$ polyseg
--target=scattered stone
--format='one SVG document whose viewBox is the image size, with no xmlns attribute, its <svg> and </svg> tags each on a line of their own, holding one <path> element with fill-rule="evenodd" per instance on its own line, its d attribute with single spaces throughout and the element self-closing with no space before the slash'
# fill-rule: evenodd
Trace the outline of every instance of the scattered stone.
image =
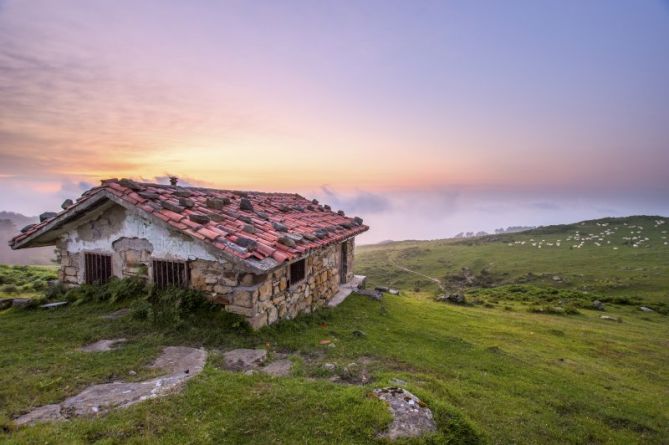
<svg viewBox="0 0 669 445">
<path fill-rule="evenodd" d="M 331 343 L 331 340 L 327 339 L 323 339 L 319 341 L 319 344 L 323 345 L 327 345 Z"/>
<path fill-rule="evenodd" d="M 592 304 L 593 309 L 601 311 L 604 311 L 605 309 L 604 303 L 599 300 L 595 300 Z"/>
<path fill-rule="evenodd" d="M 605 315 L 601 315 L 600 318 L 601 319 L 611 321 L 617 321 L 617 322 L 621 321 L 620 319 L 612 316 Z"/>
<path fill-rule="evenodd" d="M 262 219 L 267 221 L 268 219 L 269 221 L 269 215 L 267 213 L 263 212 L 257 212 L 257 216 Z"/>
<path fill-rule="evenodd" d="M 274 376 L 278 377 L 282 377 L 289 376 L 291 372 L 292 366 L 292 362 L 288 359 L 283 359 L 281 360 L 277 360 L 271 363 L 260 369 L 261 372 Z"/>
<path fill-rule="evenodd" d="M 338 210 L 337 213 L 340 216 L 345 216 L 345 212 L 342 210 Z"/>
<path fill-rule="evenodd" d="M 31 305 L 32 304 L 32 300 L 28 298 L 15 298 L 13 299 L 12 300 L 12 307 L 19 308 L 25 308 Z"/>
<path fill-rule="evenodd" d="M 225 204 L 224 203 L 223 199 L 215 198 L 207 198 L 206 201 L 206 205 L 207 207 L 212 209 L 219 210 L 223 208 Z"/>
<path fill-rule="evenodd" d="M 562 278 L 559 276 L 556 275 L 552 277 L 552 280 L 557 282 L 562 281 Z"/>
<path fill-rule="evenodd" d="M 136 372 L 137 371 L 131 370 L 127 373 L 131 376 L 134 376 L 138 373 Z"/>
<path fill-rule="evenodd" d="M 245 215 L 239 215 L 238 218 L 241 221 L 248 224 L 253 224 L 253 221 L 249 216 Z"/>
<path fill-rule="evenodd" d="M 172 211 L 176 213 L 182 213 L 185 209 L 185 208 L 167 201 L 161 201 L 161 206 L 166 209 Z"/>
<path fill-rule="evenodd" d="M 80 348 L 80 352 L 104 352 L 113 350 L 116 345 L 128 341 L 124 338 L 118 338 L 120 339 L 101 340 L 84 346 Z"/>
<path fill-rule="evenodd" d="M 242 231 L 253 234 L 256 233 L 256 228 L 251 224 L 245 224 Z"/>
<path fill-rule="evenodd" d="M 642 306 L 638 308 L 640 309 L 640 310 L 644 312 L 654 312 L 654 310 L 648 307 Z"/>
<path fill-rule="evenodd" d="M 253 206 L 251 202 L 248 198 L 241 198 L 240 201 L 240 210 L 251 211 L 253 211 Z"/>
<path fill-rule="evenodd" d="M 250 369 L 255 369 L 261 365 L 266 360 L 267 352 L 265 349 L 234 349 L 223 354 L 224 360 L 224 365 L 226 369 L 236 371 L 246 371 Z"/>
<path fill-rule="evenodd" d="M 108 314 L 104 315 L 103 314 L 100 318 L 108 320 L 115 320 L 123 317 L 129 314 L 129 312 L 130 312 L 128 308 L 123 308 Z"/>
<path fill-rule="evenodd" d="M 39 215 L 40 222 L 43 222 L 56 216 L 57 216 L 57 213 L 55 212 L 45 212 Z"/>
<path fill-rule="evenodd" d="M 119 182 L 119 184 L 125 187 L 129 188 L 134 191 L 139 191 L 143 190 L 143 187 L 138 183 L 130 179 L 124 178 L 122 178 Z"/>
<path fill-rule="evenodd" d="M 245 248 L 250 251 L 255 250 L 257 246 L 257 242 L 248 238 L 237 236 L 235 241 L 233 242 L 239 246 Z"/>
<path fill-rule="evenodd" d="M 352 330 L 352 335 L 359 338 L 366 337 L 366 333 L 364 331 L 358 330 L 354 330 L 353 332 Z"/>
<path fill-rule="evenodd" d="M 287 236 L 283 236 L 278 239 L 278 242 L 288 247 L 295 247 L 296 245 L 295 241 Z"/>
<path fill-rule="evenodd" d="M 54 302 L 45 304 L 38 306 L 41 308 L 47 309 L 51 309 L 67 305 L 68 303 L 68 301 L 61 301 L 57 302 Z"/>
<path fill-rule="evenodd" d="M 141 197 L 145 199 L 150 200 L 158 199 L 160 195 L 158 193 L 146 191 L 141 191 L 137 194 Z"/>
<path fill-rule="evenodd" d="M 65 210 L 73 205 L 74 205 L 74 203 L 72 199 L 67 199 L 61 204 L 61 208 Z"/>
<path fill-rule="evenodd" d="M 464 296 L 456 293 L 457 294 L 446 295 L 446 294 L 436 297 L 435 300 L 441 302 L 449 302 L 455 304 L 466 304 L 466 300 Z"/>
<path fill-rule="evenodd" d="M 323 366 L 324 369 L 328 371 L 333 371 L 336 369 L 336 365 L 333 363 L 325 363 Z"/>
<path fill-rule="evenodd" d="M 284 224 L 277 222 L 273 222 L 272 225 L 275 230 L 279 232 L 287 232 L 288 230 L 288 229 Z"/>
<path fill-rule="evenodd" d="M 186 208 L 190 208 L 194 207 L 195 204 L 193 200 L 189 198 L 188 198 L 183 197 L 179 198 L 179 203 L 182 207 Z"/>
<path fill-rule="evenodd" d="M 400 293 L 401 292 L 397 289 L 391 288 L 387 291 L 392 295 L 399 295 Z"/>
<path fill-rule="evenodd" d="M 356 216 L 354 219 L 354 222 L 358 225 L 362 225 L 363 221 L 364 220 L 360 217 Z"/>
<path fill-rule="evenodd" d="M 189 190 L 182 188 L 178 188 L 174 193 L 177 197 L 186 198 L 188 198 L 192 196 L 192 194 Z"/>
<path fill-rule="evenodd" d="M 34 227 L 36 225 L 34 224 L 29 224 L 25 226 L 19 231 L 22 233 L 24 233 L 28 231 Z"/>
<path fill-rule="evenodd" d="M 436 431 L 436 425 L 431 410 L 413 394 L 403 388 L 393 387 L 378 389 L 374 390 L 375 395 L 386 403 L 393 417 L 393 421 L 388 430 L 379 436 L 392 440 L 403 438 L 418 437 L 424 434 Z"/>
<path fill-rule="evenodd" d="M 210 217 L 205 215 L 197 214 L 192 214 L 188 216 L 190 220 L 199 224 L 208 224 L 210 221 Z"/>
<path fill-rule="evenodd" d="M 112 409 L 126 407 L 148 399 L 165 395 L 173 392 L 181 387 L 184 382 L 200 373 L 204 366 L 206 359 L 206 350 L 186 347 L 166 347 L 151 367 L 163 369 L 168 374 L 152 379 L 134 383 L 118 382 L 90 386 L 80 393 L 58 404 L 47 405 L 36 409 L 16 419 L 14 423 L 19 426 L 40 422 L 57 421 L 64 421 L 74 416 L 91 415 L 100 415 Z"/>
<path fill-rule="evenodd" d="M 356 291 L 359 295 L 361 295 L 366 296 L 378 301 L 382 299 L 382 293 L 379 291 L 375 289 L 374 290 L 368 289 L 360 289 Z"/>
</svg>

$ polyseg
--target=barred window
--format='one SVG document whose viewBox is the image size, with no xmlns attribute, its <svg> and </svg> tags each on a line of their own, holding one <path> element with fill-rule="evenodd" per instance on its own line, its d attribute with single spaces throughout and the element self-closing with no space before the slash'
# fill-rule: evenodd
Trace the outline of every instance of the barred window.
<svg viewBox="0 0 669 445">
<path fill-rule="evenodd" d="M 290 264 L 289 279 L 290 286 L 297 284 L 305 278 L 305 259 L 303 259 Z"/>
<path fill-rule="evenodd" d="M 84 279 L 86 284 L 103 284 L 108 282 L 112 276 L 111 255 L 92 253 L 84 253 Z"/>
<path fill-rule="evenodd" d="M 184 288 L 188 287 L 189 276 L 189 272 L 186 262 L 174 261 L 153 260 L 153 281 L 157 288 L 177 287 Z"/>
</svg>

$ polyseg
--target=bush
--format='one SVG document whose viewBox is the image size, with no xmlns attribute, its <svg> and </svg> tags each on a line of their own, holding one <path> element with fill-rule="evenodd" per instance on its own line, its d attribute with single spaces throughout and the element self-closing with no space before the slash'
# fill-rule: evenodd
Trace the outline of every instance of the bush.
<svg viewBox="0 0 669 445">
<path fill-rule="evenodd" d="M 145 296 L 147 292 L 147 286 L 143 279 L 134 277 L 120 279 L 114 277 L 107 283 L 100 285 L 96 285 L 84 284 L 66 291 L 65 298 L 69 301 L 76 301 L 80 303 L 93 301 L 96 302 L 102 302 L 106 301 L 113 303 L 133 299 L 141 298 Z"/>
<path fill-rule="evenodd" d="M 153 322 L 160 325 L 171 325 L 184 323 L 185 319 L 202 309 L 213 309 L 214 305 L 208 301 L 202 292 L 196 290 L 176 288 L 158 289 L 153 288 L 150 292 L 147 300 L 151 307 L 150 314 Z"/>
<path fill-rule="evenodd" d="M 528 312 L 533 313 L 537 313 L 559 315 L 575 315 L 580 313 L 576 307 L 572 305 L 560 306 L 552 306 L 546 305 L 542 306 L 536 305 L 532 305 L 528 308 Z"/>
<path fill-rule="evenodd" d="M 55 285 L 47 287 L 44 293 L 45 297 L 50 300 L 63 298 L 67 290 L 63 284 L 59 280 Z"/>
<path fill-rule="evenodd" d="M 138 320 L 147 320 L 152 314 L 152 307 L 150 303 L 145 299 L 139 299 L 132 302 L 130 306 L 130 314 L 133 319 Z"/>
</svg>

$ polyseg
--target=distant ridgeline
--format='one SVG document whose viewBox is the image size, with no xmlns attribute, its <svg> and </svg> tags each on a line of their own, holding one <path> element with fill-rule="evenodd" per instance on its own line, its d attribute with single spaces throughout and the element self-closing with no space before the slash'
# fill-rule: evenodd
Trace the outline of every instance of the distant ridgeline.
<svg viewBox="0 0 669 445">
<path fill-rule="evenodd" d="M 510 226 L 506 228 L 499 228 L 494 231 L 495 234 L 514 233 L 520 232 L 528 230 L 535 229 L 537 226 Z M 484 231 L 480 231 L 478 232 L 461 232 L 455 235 L 454 238 L 462 238 L 477 237 L 489 235 L 489 233 Z"/>
<path fill-rule="evenodd" d="M 44 265 L 50 265 L 55 258 L 54 249 L 50 247 L 39 248 L 27 250 L 12 250 L 8 245 L 8 241 L 20 231 L 24 227 L 29 224 L 39 222 L 39 217 L 30 217 L 17 213 L 4 211 L 0 211 L 0 264 L 21 264 Z"/>
</svg>

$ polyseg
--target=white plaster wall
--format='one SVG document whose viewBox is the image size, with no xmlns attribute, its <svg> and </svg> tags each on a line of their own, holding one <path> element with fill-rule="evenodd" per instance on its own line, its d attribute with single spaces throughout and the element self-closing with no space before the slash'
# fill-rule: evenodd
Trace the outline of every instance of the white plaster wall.
<svg viewBox="0 0 669 445">
<path fill-rule="evenodd" d="M 169 259 L 188 260 L 201 259 L 214 261 L 218 260 L 201 245 L 185 237 L 172 233 L 167 229 L 130 212 L 126 211 L 126 217 L 117 232 L 107 233 L 93 240 L 81 240 L 75 227 L 64 235 L 65 249 L 71 253 L 86 252 L 113 253 L 112 243 L 120 238 L 142 238 L 148 240 L 153 247 L 152 257 L 160 259 Z"/>
</svg>

